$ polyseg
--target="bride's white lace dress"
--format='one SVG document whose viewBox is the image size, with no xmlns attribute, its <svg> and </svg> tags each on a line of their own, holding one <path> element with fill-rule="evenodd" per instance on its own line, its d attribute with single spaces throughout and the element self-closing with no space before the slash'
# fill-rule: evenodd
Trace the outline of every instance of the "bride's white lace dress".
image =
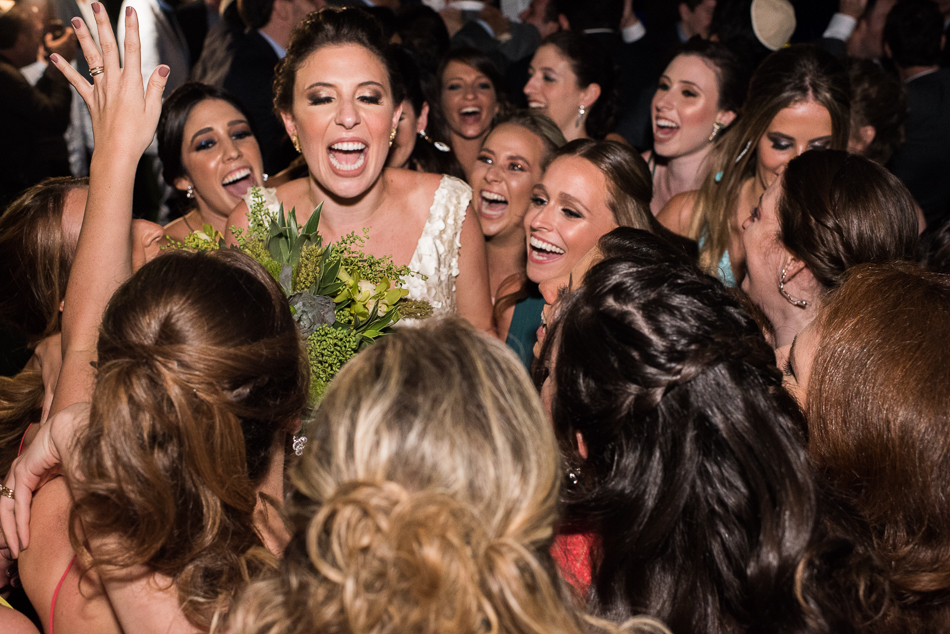
<svg viewBox="0 0 950 634">
<path fill-rule="evenodd" d="M 405 277 L 404 282 L 410 298 L 416 300 L 426 301 L 433 307 L 436 317 L 456 312 L 456 279 L 459 272 L 458 265 L 461 231 L 467 208 L 472 198 L 472 190 L 468 184 L 456 178 L 444 175 L 435 193 L 428 217 L 408 267 L 414 274 Z M 262 188 L 265 205 L 276 212 L 279 205 L 274 188 Z M 245 202 L 250 206 L 250 191 L 245 196 Z"/>
</svg>

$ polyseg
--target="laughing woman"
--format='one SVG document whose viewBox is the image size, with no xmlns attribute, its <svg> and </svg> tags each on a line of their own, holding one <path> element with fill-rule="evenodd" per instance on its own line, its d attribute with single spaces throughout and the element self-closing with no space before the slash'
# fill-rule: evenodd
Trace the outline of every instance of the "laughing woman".
<svg viewBox="0 0 950 634">
<path fill-rule="evenodd" d="M 157 133 L 164 180 L 193 203 L 186 214 L 165 227 L 166 236 L 179 241 L 207 223 L 225 235 L 228 216 L 250 187 L 261 185 L 264 177 L 261 151 L 242 106 L 231 95 L 217 88 L 191 81 L 175 89 L 164 103 Z"/>
<path fill-rule="evenodd" d="M 495 117 L 501 108 L 499 94 L 502 83 L 501 76 L 491 60 L 484 54 L 474 49 L 460 48 L 447 54 L 439 72 L 441 87 L 441 113 L 450 143 L 466 174 L 471 177 L 477 155 L 492 126 Z"/>
<path fill-rule="evenodd" d="M 491 330 L 492 324 L 484 241 L 476 218 L 465 215 L 472 193 L 467 184 L 451 177 L 385 167 L 391 140 L 395 138 L 403 94 L 394 94 L 397 73 L 385 50 L 385 40 L 377 21 L 358 9 L 325 9 L 310 15 L 293 33 L 286 57 L 279 65 L 275 82 L 275 105 L 293 142 L 307 160 L 308 177 L 283 184 L 275 193 L 286 209 L 296 208 L 298 221 L 306 222 L 312 210 L 323 203 L 320 232 L 326 242 L 334 242 L 352 232 L 368 231 L 363 250 L 376 257 L 391 256 L 397 266 L 408 265 L 414 274 L 406 280 L 411 299 L 428 301 L 439 315 L 456 312 L 480 330 Z M 228 224 L 247 227 L 246 204 L 240 203 L 233 212 Z"/>
<path fill-rule="evenodd" d="M 539 182 L 555 151 L 566 143 L 559 129 L 548 117 L 525 110 L 516 112 L 501 121 L 488 136 L 479 154 L 470 180 L 474 196 L 473 205 L 486 240 L 490 286 L 494 298 L 507 279 L 524 275 L 526 256 L 526 245 L 523 219 L 530 205 L 532 188 Z M 510 309 L 502 319 L 497 315 L 500 336 L 506 335 L 511 316 Z"/>
</svg>

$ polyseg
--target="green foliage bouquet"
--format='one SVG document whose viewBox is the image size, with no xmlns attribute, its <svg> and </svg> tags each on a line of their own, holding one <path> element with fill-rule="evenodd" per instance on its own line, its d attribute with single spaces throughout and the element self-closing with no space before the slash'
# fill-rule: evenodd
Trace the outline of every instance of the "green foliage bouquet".
<svg viewBox="0 0 950 634">
<path fill-rule="evenodd" d="M 322 204 L 316 208 L 307 223 L 299 227 L 294 208 L 285 216 L 282 203 L 275 213 L 267 207 L 261 188 L 251 189 L 248 231 L 234 229 L 239 248 L 260 263 L 278 282 L 287 295 L 295 321 L 306 340 L 311 373 L 310 393 L 314 401 L 319 401 L 328 384 L 345 362 L 380 337 L 392 331 L 393 325 L 403 317 L 424 318 L 433 314 L 430 304 L 409 299 L 401 278 L 411 273 L 407 266 L 394 266 L 391 256 L 377 258 L 363 252 L 364 239 L 351 232 L 334 244 L 324 245 L 318 230 Z M 206 224 L 202 229 L 189 235 L 180 246 L 190 249 L 215 249 L 224 247 L 224 237 Z"/>
</svg>

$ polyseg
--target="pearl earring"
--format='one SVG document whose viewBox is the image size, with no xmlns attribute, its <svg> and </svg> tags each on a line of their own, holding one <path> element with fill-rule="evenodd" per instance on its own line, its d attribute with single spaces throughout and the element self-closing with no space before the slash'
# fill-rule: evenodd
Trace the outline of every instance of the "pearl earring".
<svg viewBox="0 0 950 634">
<path fill-rule="evenodd" d="M 578 115 L 576 120 L 575 127 L 579 128 L 581 125 L 584 117 L 586 113 L 586 107 L 581 103 L 578 110 Z"/>
</svg>

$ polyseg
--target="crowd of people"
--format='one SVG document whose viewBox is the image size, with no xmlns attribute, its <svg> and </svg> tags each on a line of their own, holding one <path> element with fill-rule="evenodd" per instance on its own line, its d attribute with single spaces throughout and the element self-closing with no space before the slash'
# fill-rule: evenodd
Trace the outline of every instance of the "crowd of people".
<svg viewBox="0 0 950 634">
<path fill-rule="evenodd" d="M 0 632 L 445 633 L 924 633 L 950 631 L 950 365 L 950 55 L 945 54 L 950 2 L 928 0 L 843 0 L 825 14 L 784 0 L 585 0 L 475 2 L 392 0 L 196 0 L 179 6 L 160 0 L 0 0 L 0 236 Z M 321 251 L 314 274 L 330 310 L 365 290 L 369 311 L 344 315 L 352 329 L 386 315 L 402 297 L 420 312 L 366 336 L 322 392 L 314 392 L 316 353 L 295 265 L 313 245 Z M 399 272 L 393 279 L 352 281 L 342 262 Z"/>
</svg>

